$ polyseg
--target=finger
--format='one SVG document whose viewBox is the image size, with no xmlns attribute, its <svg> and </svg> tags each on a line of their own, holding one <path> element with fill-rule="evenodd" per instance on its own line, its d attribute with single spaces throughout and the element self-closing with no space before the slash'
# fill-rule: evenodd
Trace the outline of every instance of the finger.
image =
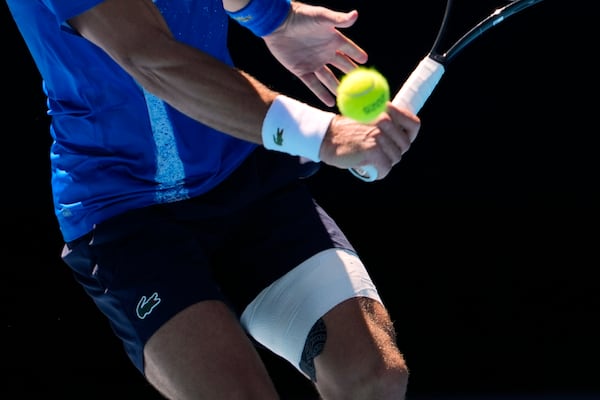
<svg viewBox="0 0 600 400">
<path fill-rule="evenodd" d="M 362 64 L 366 63 L 368 60 L 368 53 L 359 46 L 352 40 L 344 36 L 343 41 L 339 47 L 339 51 L 346 55 L 348 57 L 353 60 L 357 63 Z"/>
<path fill-rule="evenodd" d="M 334 60 L 332 60 L 331 65 L 345 74 L 357 68 L 358 66 L 353 60 L 344 53 L 338 52 Z"/>
<path fill-rule="evenodd" d="M 318 78 L 316 74 L 307 74 L 299 77 L 302 82 L 313 92 L 317 98 L 326 105 L 332 107 L 336 105 L 335 99 L 331 91 L 322 84 L 320 79 Z"/>
<path fill-rule="evenodd" d="M 401 126 L 396 126 L 391 119 L 378 124 L 379 128 L 384 132 L 384 138 L 390 142 L 386 148 L 386 154 L 391 158 L 393 163 L 395 164 L 400 161 L 401 156 L 405 154 L 410 149 L 412 141 L 408 131 L 407 131 Z"/>
<path fill-rule="evenodd" d="M 339 80 L 336 75 L 332 72 L 330 68 L 322 67 L 315 71 L 315 75 L 320 82 L 333 94 L 335 94 L 337 90 L 339 84 Z"/>
<path fill-rule="evenodd" d="M 335 27 L 340 28 L 348 28 L 352 26 L 357 21 L 358 17 L 358 10 L 352 10 L 348 12 L 333 12 L 331 15 L 331 19 Z"/>
<path fill-rule="evenodd" d="M 382 133 L 382 134 L 377 137 L 378 146 L 382 151 L 386 157 L 390 167 L 400 162 L 402 155 L 410 148 L 410 142 L 407 136 L 403 132 L 393 125 L 392 121 L 388 119 L 389 120 L 382 120 L 377 124 Z"/>
<path fill-rule="evenodd" d="M 390 102 L 388 102 L 387 112 L 390 116 L 395 125 L 401 127 L 406 133 L 411 143 L 416 139 L 418 132 L 420 128 L 420 120 L 418 116 L 408 110 L 400 108 L 396 106 Z"/>
</svg>

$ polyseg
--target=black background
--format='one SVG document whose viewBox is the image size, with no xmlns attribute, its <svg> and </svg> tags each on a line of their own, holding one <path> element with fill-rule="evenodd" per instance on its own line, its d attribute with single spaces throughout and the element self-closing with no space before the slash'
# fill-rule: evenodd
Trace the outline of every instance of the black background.
<svg viewBox="0 0 600 400">
<path fill-rule="evenodd" d="M 363 257 L 396 322 L 400 345 L 411 369 L 410 393 L 413 397 L 492 394 L 561 395 L 573 400 L 576 394 L 594 394 L 600 399 L 598 266 L 599 179 L 597 107 L 597 35 L 592 2 L 548 0 L 490 30 L 456 59 L 420 113 L 422 127 L 418 139 L 395 170 L 383 181 L 365 184 L 344 171 L 325 166 L 310 181 L 318 199 L 339 222 Z M 36 395 L 93 399 L 116 395 L 150 399 L 159 398 L 130 365 L 106 323 L 60 261 L 61 240 L 52 211 L 49 184 L 47 120 L 40 79 L 3 3 L 1 7 L 4 89 L 2 145 L 2 303 L 2 359 L 3 398 L 24 398 Z M 356 7 L 361 14 L 355 26 L 344 31 L 370 53 L 369 63 L 386 75 L 392 88 L 398 88 L 432 43 L 444 9 L 444 1 L 328 1 L 320 3 L 345 11 Z M 315 98 L 270 57 L 261 41 L 237 26 L 232 27 L 232 50 L 240 65 L 274 88 L 319 106 Z M 314 392 L 284 361 L 263 354 L 285 399 L 309 398 Z M 494 1 L 473 1 L 479 7 L 463 15 L 467 21 L 490 8 Z"/>
</svg>

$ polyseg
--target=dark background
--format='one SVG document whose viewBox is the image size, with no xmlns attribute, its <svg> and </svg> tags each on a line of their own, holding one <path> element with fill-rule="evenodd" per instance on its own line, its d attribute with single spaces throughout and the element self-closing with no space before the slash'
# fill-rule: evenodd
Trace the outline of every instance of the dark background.
<svg viewBox="0 0 600 400">
<path fill-rule="evenodd" d="M 599 180 L 596 64 L 597 35 L 592 2 L 547 0 L 485 34 L 455 60 L 421 112 L 422 126 L 418 139 L 393 172 L 383 182 L 363 183 L 344 171 L 325 166 L 310 181 L 318 199 L 338 221 L 363 257 L 396 322 L 400 345 L 411 369 L 410 395 L 415 399 L 460 396 L 506 395 L 510 398 L 573 398 L 585 394 L 600 399 L 599 295 L 597 272 L 599 261 Z M 3 3 L 0 8 L 4 55 L 2 186 L 2 348 L 2 398 L 52 397 L 98 399 L 116 395 L 147 399 L 158 398 L 129 363 L 103 319 L 60 261 L 61 239 L 53 215 L 49 185 L 47 117 L 40 79 Z M 444 1 L 328 1 L 320 2 L 343 11 L 357 8 L 361 14 L 356 26 L 344 31 L 370 53 L 369 65 L 378 68 L 388 79 L 391 87 L 397 89 L 431 45 L 444 9 Z M 260 40 L 233 25 L 232 49 L 241 66 L 275 88 L 319 106 L 309 91 L 271 59 Z M 313 390 L 289 365 L 268 354 L 263 354 L 285 399 L 311 398 Z M 494 1 L 472 0 L 484 13 Z M 466 16 L 475 18 L 480 11 L 470 11 Z"/>
</svg>

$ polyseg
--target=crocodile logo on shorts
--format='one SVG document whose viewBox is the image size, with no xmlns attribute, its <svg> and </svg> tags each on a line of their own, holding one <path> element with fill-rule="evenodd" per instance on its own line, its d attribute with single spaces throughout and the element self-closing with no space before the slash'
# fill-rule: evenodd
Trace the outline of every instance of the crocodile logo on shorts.
<svg viewBox="0 0 600 400">
<path fill-rule="evenodd" d="M 136 313 L 139 318 L 143 319 L 148 316 L 161 301 L 161 300 L 158 296 L 157 292 L 154 292 L 150 297 L 142 296 L 139 301 L 136 307 Z"/>
<path fill-rule="evenodd" d="M 276 135 L 273 135 L 273 140 L 276 145 L 281 146 L 283 145 L 283 135 L 284 131 L 282 128 L 278 128 L 277 131 Z"/>
</svg>

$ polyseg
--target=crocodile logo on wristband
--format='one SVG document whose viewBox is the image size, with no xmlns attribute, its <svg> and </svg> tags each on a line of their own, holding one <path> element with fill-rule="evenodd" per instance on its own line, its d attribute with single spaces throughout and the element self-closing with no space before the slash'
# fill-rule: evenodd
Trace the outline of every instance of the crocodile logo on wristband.
<svg viewBox="0 0 600 400">
<path fill-rule="evenodd" d="M 244 16 L 234 17 L 234 18 L 238 23 L 242 24 L 250 22 L 253 18 L 253 16 L 251 15 L 242 15 Z"/>
<path fill-rule="evenodd" d="M 278 132 L 274 135 L 273 136 L 273 140 L 276 145 L 281 146 L 283 145 L 283 135 L 284 131 L 282 128 L 278 128 L 277 131 Z"/>
</svg>

